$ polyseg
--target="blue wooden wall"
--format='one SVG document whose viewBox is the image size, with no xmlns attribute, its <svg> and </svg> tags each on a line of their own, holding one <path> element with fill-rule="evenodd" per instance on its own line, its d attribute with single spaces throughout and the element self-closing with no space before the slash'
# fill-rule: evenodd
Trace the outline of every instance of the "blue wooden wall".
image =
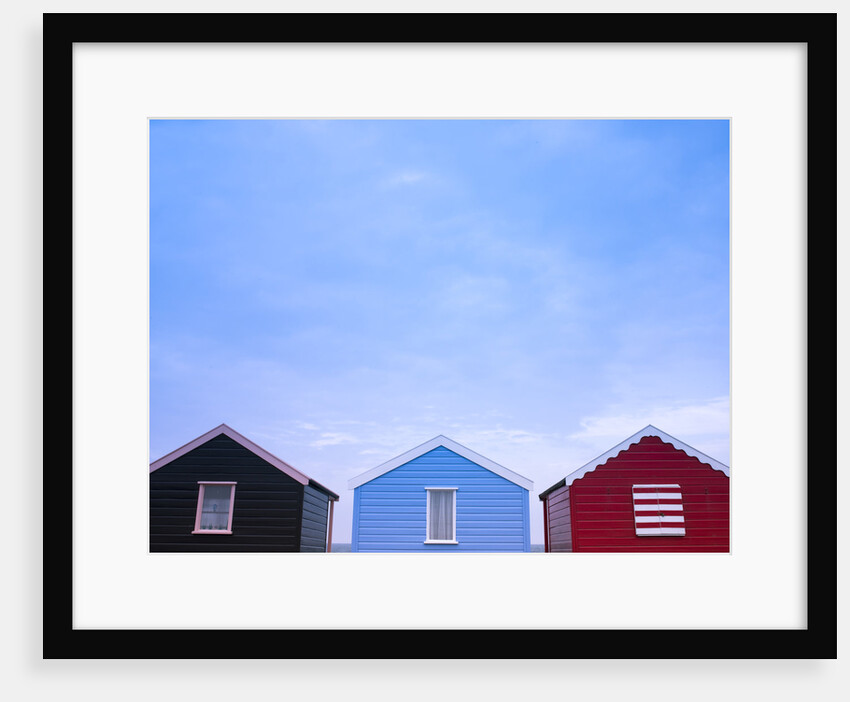
<svg viewBox="0 0 850 702">
<path fill-rule="evenodd" d="M 354 489 L 352 551 L 368 552 L 453 551 L 479 552 L 530 551 L 529 491 L 444 447 L 438 447 Z M 426 487 L 456 487 L 456 544 L 425 544 L 426 526 Z"/>
</svg>

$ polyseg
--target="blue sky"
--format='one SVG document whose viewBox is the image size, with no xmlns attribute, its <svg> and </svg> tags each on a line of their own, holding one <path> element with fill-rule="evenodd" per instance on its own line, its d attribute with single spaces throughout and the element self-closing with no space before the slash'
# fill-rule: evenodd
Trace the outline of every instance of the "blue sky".
<svg viewBox="0 0 850 702">
<path fill-rule="evenodd" d="M 150 459 L 154 460 L 223 422 L 342 496 L 334 514 L 334 542 L 351 538 L 349 479 L 441 433 L 531 480 L 532 543 L 542 543 L 542 512 L 537 494 L 649 423 L 728 465 L 729 459 L 729 124 L 722 120 L 608 121 L 574 120 L 158 120 L 150 122 Z"/>
</svg>

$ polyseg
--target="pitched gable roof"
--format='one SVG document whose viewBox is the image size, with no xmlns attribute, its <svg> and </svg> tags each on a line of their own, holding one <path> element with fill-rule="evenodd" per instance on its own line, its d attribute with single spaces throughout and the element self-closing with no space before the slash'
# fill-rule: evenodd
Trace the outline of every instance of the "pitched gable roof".
<svg viewBox="0 0 850 702">
<path fill-rule="evenodd" d="M 208 441 L 220 435 L 226 436 L 269 463 L 276 468 L 303 485 L 310 484 L 320 488 L 337 500 L 337 495 L 234 430 L 225 424 L 222 424 L 151 463 L 149 472 L 153 472 L 202 445 Z"/>
<path fill-rule="evenodd" d="M 480 455 L 460 444 L 442 435 L 440 435 L 384 463 L 349 480 L 349 489 L 353 489 L 382 475 L 438 447 L 443 447 L 512 482 L 528 490 L 533 489 L 533 482 L 495 462 Z"/>
<path fill-rule="evenodd" d="M 540 494 L 541 499 L 550 492 L 565 485 L 569 486 L 573 482 L 602 465 L 609 459 L 614 457 L 634 443 L 647 436 L 656 436 L 684 452 L 728 476 L 729 472 L 729 467 L 717 460 L 710 457 L 651 425 L 647 425 L 646 427 L 618 444 L 580 468 L 567 475 L 564 479 Z"/>
</svg>

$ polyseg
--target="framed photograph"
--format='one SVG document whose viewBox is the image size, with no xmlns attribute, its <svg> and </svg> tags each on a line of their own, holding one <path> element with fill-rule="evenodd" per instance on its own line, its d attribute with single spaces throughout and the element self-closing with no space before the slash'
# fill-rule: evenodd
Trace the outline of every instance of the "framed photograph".
<svg viewBox="0 0 850 702">
<path fill-rule="evenodd" d="M 415 642 L 443 640 L 436 658 L 483 657 L 471 644 L 498 639 L 497 658 L 704 658 L 836 658 L 836 460 L 808 430 L 835 409 L 835 340 L 829 326 L 809 324 L 810 312 L 834 306 L 836 248 L 836 14 L 500 14 L 344 15 L 178 14 L 44 14 L 44 268 L 71 294 L 48 297 L 47 424 L 44 471 L 44 658 L 139 658 L 138 649 L 155 658 L 348 658 L 366 631 L 390 633 L 367 651 L 370 658 L 422 658 Z M 630 447 L 698 462 L 707 474 L 695 496 L 688 475 L 638 471 L 619 486 L 622 463 L 606 475 L 594 470 L 604 461 L 647 462 Z M 620 494 L 627 539 L 575 501 L 570 524 L 555 523 L 566 489 L 579 501 L 581 480 L 588 494 Z M 386 477 L 410 465 L 422 478 L 389 508 Z M 247 480 L 221 469 L 218 456 L 239 454 L 268 472 Z M 274 641 L 290 630 L 312 644 L 309 653 L 283 653 Z"/>
</svg>

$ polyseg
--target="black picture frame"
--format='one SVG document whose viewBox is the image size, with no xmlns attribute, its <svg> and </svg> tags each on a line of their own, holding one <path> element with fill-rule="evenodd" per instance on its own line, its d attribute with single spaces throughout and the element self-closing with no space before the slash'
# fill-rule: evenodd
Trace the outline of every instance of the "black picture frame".
<svg viewBox="0 0 850 702">
<path fill-rule="evenodd" d="M 73 443 L 73 307 L 71 262 L 73 258 L 73 45 L 82 42 L 580 42 L 737 43 L 788 42 L 805 44 L 807 52 L 806 158 L 807 174 L 807 314 L 828 322 L 810 326 L 805 346 L 809 360 L 804 381 L 808 390 L 807 427 L 817 427 L 817 436 L 807 435 L 808 486 L 807 501 L 807 624 L 805 629 L 677 630 L 675 650 L 661 646 L 668 632 L 661 630 L 598 630 L 560 631 L 558 647 L 548 646 L 538 630 L 458 630 L 440 644 L 445 658 L 488 657 L 484 643 L 503 640 L 497 651 L 511 658 L 640 658 L 636 651 L 665 650 L 664 658 L 703 658 L 706 651 L 722 652 L 721 658 L 837 658 L 837 461 L 831 440 L 837 403 L 835 307 L 836 303 L 837 195 L 837 15 L 833 13 L 767 14 L 494 14 L 484 20 L 480 14 L 368 15 L 282 14 L 127 14 L 44 14 L 44 246 L 46 357 L 44 375 L 46 427 L 44 445 L 43 658 L 48 659 L 140 658 L 193 658 L 210 631 L 133 629 L 78 630 L 73 627 L 73 573 L 72 522 L 73 467 L 70 456 Z M 376 631 L 364 651 L 361 630 L 326 629 L 301 632 L 322 641 L 322 658 L 421 658 L 423 635 L 439 636 L 441 631 Z M 286 658 L 277 630 L 228 630 L 228 658 Z"/>
</svg>

